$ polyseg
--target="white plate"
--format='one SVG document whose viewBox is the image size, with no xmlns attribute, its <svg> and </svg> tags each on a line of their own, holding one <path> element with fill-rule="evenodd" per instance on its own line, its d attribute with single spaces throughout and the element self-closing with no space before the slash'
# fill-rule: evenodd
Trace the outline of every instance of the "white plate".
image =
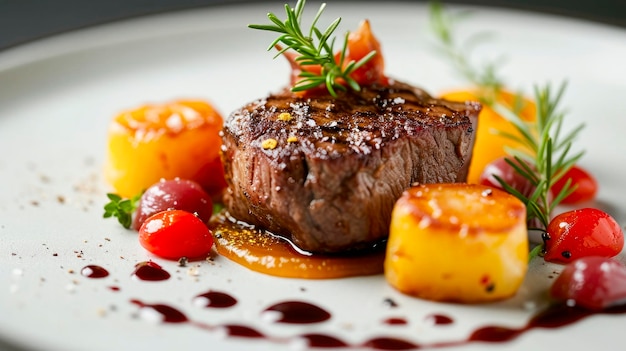
<svg viewBox="0 0 626 351">
<path fill-rule="evenodd" d="M 188 269 L 151 256 L 138 245 L 136 235 L 101 217 L 107 187 L 101 176 L 107 124 L 118 111 L 147 102 L 158 102 L 180 97 L 207 98 L 225 115 L 244 103 L 276 90 L 288 81 L 288 65 L 265 50 L 273 35 L 247 29 L 247 23 L 265 23 L 267 10 L 282 14 L 282 6 L 275 5 L 225 6 L 144 18 L 69 33 L 0 53 L 0 287 L 0 337 L 28 348 L 52 350 L 170 350 L 174 349 L 251 350 L 291 349 L 287 342 L 226 338 L 190 325 L 154 324 L 141 317 L 130 299 L 137 298 L 148 303 L 166 303 L 181 310 L 192 319 L 209 324 L 237 323 L 251 326 L 275 338 L 290 338 L 305 331 L 332 334 L 355 344 L 378 335 L 394 336 L 420 343 L 465 339 L 473 329 L 486 324 L 522 326 L 533 312 L 528 300 L 542 306 L 546 289 L 557 266 L 535 264 L 517 298 L 494 304 L 471 306 L 427 302 L 401 295 L 388 285 L 382 276 L 320 281 L 276 278 L 252 272 L 223 258 L 194 267 L 198 275 L 189 275 Z M 626 221 L 625 151 L 626 71 L 626 32 L 614 28 L 535 14 L 479 8 L 459 30 L 470 33 L 486 30 L 496 33 L 494 40 L 473 55 L 477 60 L 507 54 L 502 72 L 512 87 L 529 91 L 534 83 L 570 81 L 564 101 L 572 124 L 583 121 L 588 124 L 577 147 L 588 150 L 582 164 L 596 175 L 601 185 L 598 201 L 624 225 Z M 340 32 L 355 28 L 360 20 L 368 17 L 383 46 L 388 74 L 436 92 L 466 85 L 433 50 L 424 4 L 388 3 L 362 5 L 330 3 L 323 20 L 344 16 Z M 558 330 L 532 330 L 514 341 L 493 346 L 505 350 L 586 349 L 623 342 L 623 335 L 612 326 L 626 322 L 626 317 L 599 315 Z M 264 321 L 259 314 L 266 306 L 289 299 L 308 301 L 324 307 L 333 314 L 328 322 L 306 326 L 281 326 Z M 238 299 L 238 304 L 227 310 L 204 309 L 194 305 L 191 298 L 210 289 L 225 291 Z M 149 283 L 130 279 L 135 263 L 152 259 L 173 275 L 168 281 Z M 105 267 L 111 275 L 103 279 L 89 279 L 77 273 L 89 263 Z M 434 312 L 454 317 L 453 325 L 431 326 L 423 319 Z M 389 317 L 406 318 L 408 325 L 391 326 L 382 322 Z M 458 347 L 464 350 L 483 350 L 485 345 L 477 343 Z M 391 297 L 399 306 L 392 309 L 383 301 Z M 309 4 L 310 16 L 318 6 Z"/>
</svg>

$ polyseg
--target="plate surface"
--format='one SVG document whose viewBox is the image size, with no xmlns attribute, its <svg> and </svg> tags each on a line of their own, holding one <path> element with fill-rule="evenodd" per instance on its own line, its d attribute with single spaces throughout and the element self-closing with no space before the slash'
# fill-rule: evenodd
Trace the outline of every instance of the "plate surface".
<svg viewBox="0 0 626 351">
<path fill-rule="evenodd" d="M 275 4 L 212 8 L 144 18 L 69 33 L 0 53 L 0 288 L 0 337 L 29 349 L 64 350 L 163 350 L 208 348 L 216 350 L 278 350 L 304 347 L 294 337 L 304 333 L 325 333 L 356 344 L 378 336 L 396 337 L 423 344 L 466 339 L 475 328 L 489 324 L 517 327 L 524 325 L 536 309 L 546 305 L 545 291 L 561 267 L 535 262 L 517 297 L 501 303 L 471 306 L 427 302 L 400 295 L 381 276 L 315 281 L 276 278 L 252 272 L 221 257 L 180 268 L 177 264 L 153 257 L 138 245 L 136 235 L 119 227 L 115 221 L 101 218 L 108 188 L 101 175 L 108 121 L 119 111 L 146 103 L 185 97 L 209 99 L 225 115 L 242 104 L 279 89 L 288 81 L 289 65 L 265 51 L 273 35 L 247 29 L 247 23 L 265 23 L 268 10 L 283 15 L 282 7 Z M 597 202 L 622 224 L 626 223 L 626 208 L 624 116 L 626 109 L 626 32 L 613 28 L 555 17 L 474 7 L 472 16 L 459 27 L 459 33 L 494 32 L 494 38 L 471 54 L 476 62 L 505 55 L 501 71 L 511 88 L 531 92 L 533 84 L 569 82 L 564 102 L 571 124 L 587 123 L 576 149 L 587 149 L 581 165 L 592 171 L 601 185 Z M 355 28 L 360 20 L 368 17 L 382 45 L 388 75 L 421 86 L 434 93 L 467 85 L 435 51 L 428 27 L 427 8 L 422 4 L 396 3 L 353 5 L 337 2 L 329 4 L 322 21 L 343 16 L 340 32 Z M 626 323 L 626 317 L 598 315 L 561 329 L 531 331 L 511 342 L 492 345 L 496 349 L 517 350 L 566 348 L 570 350 L 591 349 L 599 342 L 615 345 L 624 338 L 612 325 Z M 189 324 L 156 323 L 130 300 L 175 306 L 192 320 L 213 326 L 241 323 L 272 337 L 259 340 L 230 337 Z M 288 300 L 308 301 L 329 310 L 333 317 L 327 322 L 310 325 L 280 325 L 266 321 L 261 311 L 272 304 Z M 136 281 L 130 277 L 136 263 L 151 260 L 161 264 L 173 277 L 163 282 Z M 194 297 L 209 290 L 224 291 L 239 300 L 235 307 L 219 310 L 194 305 Z M 79 272 L 90 263 L 106 268 L 111 275 L 102 279 L 88 279 Z M 443 326 L 430 323 L 427 317 L 435 314 L 453 317 L 454 323 Z M 465 350 L 485 350 L 485 344 L 474 343 L 451 348 Z M 383 322 L 394 317 L 408 321 L 403 326 Z M 309 4 L 310 17 L 317 5 Z"/>
</svg>

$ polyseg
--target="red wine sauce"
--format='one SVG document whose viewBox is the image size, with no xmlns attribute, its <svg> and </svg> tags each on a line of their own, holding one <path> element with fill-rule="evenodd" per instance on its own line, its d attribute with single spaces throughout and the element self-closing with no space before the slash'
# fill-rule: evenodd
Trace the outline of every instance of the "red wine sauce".
<svg viewBox="0 0 626 351">
<path fill-rule="evenodd" d="M 378 337 L 369 340 L 363 343 L 362 347 L 369 348 L 377 350 L 412 350 L 420 348 L 420 346 L 409 341 L 393 337 Z"/>
<path fill-rule="evenodd" d="M 391 317 L 384 320 L 383 319 L 383 324 L 392 325 L 407 325 L 408 323 L 408 322 L 405 318 L 395 317 Z"/>
<path fill-rule="evenodd" d="M 467 340 L 470 341 L 502 342 L 512 340 L 527 331 L 535 328 L 552 329 L 563 327 L 574 323 L 582 319 L 595 314 L 621 314 L 626 313 L 626 305 L 618 306 L 601 311 L 596 312 L 578 307 L 571 307 L 564 304 L 556 304 L 534 316 L 523 328 L 509 328 L 497 326 L 488 326 L 482 327 L 474 331 Z"/>
<path fill-rule="evenodd" d="M 100 266 L 96 265 L 88 265 L 81 269 L 81 274 L 86 277 L 91 278 L 103 278 L 108 276 L 109 272 L 104 268 Z"/>
<path fill-rule="evenodd" d="M 166 280 L 170 278 L 170 274 L 166 271 L 159 265 L 151 261 L 144 261 L 146 262 L 141 262 L 135 265 L 135 269 L 132 276 L 145 281 L 159 281 Z"/>
<path fill-rule="evenodd" d="M 185 314 L 177 309 L 168 305 L 162 304 L 148 304 L 135 299 L 130 302 L 137 305 L 141 308 L 149 308 L 160 314 L 162 318 L 162 323 L 184 323 L 190 321 Z"/>
<path fill-rule="evenodd" d="M 226 308 L 234 306 L 238 302 L 235 298 L 226 293 L 222 292 L 214 291 L 210 291 L 198 295 L 194 298 L 194 302 L 201 304 L 205 307 L 216 308 Z"/>
<path fill-rule="evenodd" d="M 318 323 L 330 319 L 331 315 L 330 313 L 323 309 L 310 303 L 298 301 L 287 301 L 272 305 L 264 311 L 268 311 L 279 312 L 280 316 L 274 321 L 279 323 L 300 324 Z"/>
<path fill-rule="evenodd" d="M 430 323 L 434 325 L 448 325 L 454 323 L 454 320 L 450 317 L 444 315 L 438 314 L 435 314 L 431 315 L 427 315 L 426 320 Z"/>
<path fill-rule="evenodd" d="M 350 347 L 349 344 L 333 336 L 322 334 L 314 333 L 309 334 L 304 334 L 297 337 L 303 339 L 304 339 L 308 342 L 308 347 L 327 348 L 341 348 Z"/>
<path fill-rule="evenodd" d="M 595 314 L 626 314 L 626 305 L 619 306 L 596 312 L 577 307 L 571 307 L 564 304 L 555 304 L 534 316 L 525 326 L 518 328 L 512 328 L 494 325 L 481 327 L 472 332 L 466 340 L 443 342 L 431 344 L 417 344 L 410 340 L 383 335 L 367 340 L 359 345 L 350 344 L 334 336 L 316 333 L 297 335 L 292 337 L 274 338 L 268 336 L 249 326 L 233 324 L 211 326 L 203 323 L 190 321 L 184 313 L 173 307 L 163 304 L 149 304 L 133 298 L 130 302 L 142 308 L 149 308 L 161 315 L 163 323 L 189 323 L 206 330 L 224 329 L 229 337 L 260 338 L 283 344 L 292 342 L 296 339 L 303 339 L 307 342 L 309 347 L 328 348 L 366 348 L 376 350 L 399 350 L 436 349 L 454 346 L 460 346 L 476 342 L 508 342 L 528 331 L 537 328 L 550 329 L 563 327 Z M 331 314 L 319 307 L 309 303 L 297 301 L 288 301 L 274 304 L 263 311 L 276 311 L 282 313 L 279 322 L 299 324 L 320 322 L 330 319 Z M 435 325 L 453 323 L 452 318 L 440 315 L 431 315 Z M 221 297 L 233 302 L 227 298 L 228 294 L 221 293 Z M 391 324 L 395 323 L 394 318 L 390 318 Z M 406 321 L 398 317 L 398 322 Z M 209 291 L 201 296 L 214 292 Z"/>
<path fill-rule="evenodd" d="M 236 337 L 255 338 L 264 338 L 265 335 L 254 329 L 250 327 L 241 325 L 223 325 L 219 327 L 226 330 L 228 336 Z"/>
</svg>

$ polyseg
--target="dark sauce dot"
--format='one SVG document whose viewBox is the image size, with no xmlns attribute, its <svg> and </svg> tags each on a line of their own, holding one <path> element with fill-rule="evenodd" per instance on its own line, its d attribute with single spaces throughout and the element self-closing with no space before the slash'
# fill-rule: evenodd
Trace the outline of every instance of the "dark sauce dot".
<svg viewBox="0 0 626 351">
<path fill-rule="evenodd" d="M 391 317 L 384 320 L 383 319 L 383 324 L 392 325 L 407 325 L 408 323 L 406 319 L 404 318 L 395 317 Z"/>
<path fill-rule="evenodd" d="M 228 336 L 236 337 L 255 338 L 262 338 L 265 336 L 255 329 L 247 326 L 239 325 L 224 325 L 220 327 L 226 330 Z"/>
<path fill-rule="evenodd" d="M 227 308 L 233 306 L 237 303 L 236 299 L 228 294 L 221 292 L 213 291 L 209 291 L 198 295 L 194 298 L 194 302 L 200 304 L 204 307 L 219 308 Z"/>
<path fill-rule="evenodd" d="M 444 315 L 438 314 L 434 314 L 426 316 L 426 321 L 434 325 L 448 325 L 454 323 L 454 320 L 450 317 Z"/>
<path fill-rule="evenodd" d="M 131 300 L 131 303 L 137 305 L 142 309 L 146 308 L 151 309 L 159 314 L 162 318 L 162 323 L 183 323 L 189 321 L 185 314 L 173 307 L 163 304 L 147 304 L 142 302 L 138 300 Z"/>
<path fill-rule="evenodd" d="M 391 337 L 379 337 L 367 341 L 362 345 L 365 347 L 377 350 L 409 350 L 418 349 L 420 346 L 409 341 Z"/>
<path fill-rule="evenodd" d="M 495 289 L 495 284 L 493 283 L 491 283 L 486 286 L 485 291 L 488 293 L 492 293 Z"/>
<path fill-rule="evenodd" d="M 317 348 L 341 348 L 350 346 L 345 342 L 333 336 L 322 334 L 305 334 L 297 337 L 304 339 L 308 342 L 308 347 Z"/>
<path fill-rule="evenodd" d="M 110 274 L 109 273 L 105 268 L 95 265 L 88 265 L 81 269 L 81 274 L 86 277 L 91 278 L 102 278 L 106 277 Z"/>
<path fill-rule="evenodd" d="M 509 341 L 515 338 L 523 332 L 523 330 L 513 329 L 504 327 L 496 326 L 488 326 L 477 329 L 470 336 L 468 340 L 471 341 L 477 341 L 500 342 Z"/>
<path fill-rule="evenodd" d="M 541 237 L 544 242 L 550 240 L 551 238 L 549 234 L 550 233 L 544 232 L 542 232 Z"/>
<path fill-rule="evenodd" d="M 151 261 L 144 262 L 140 262 L 135 266 L 135 270 L 132 274 L 132 276 L 145 281 L 159 281 L 166 280 L 170 278 L 170 274 L 166 271 L 159 265 Z"/>
<path fill-rule="evenodd" d="M 279 316 L 275 321 L 279 323 L 301 324 L 316 323 L 328 320 L 331 316 L 329 312 L 315 305 L 306 302 L 296 301 L 286 301 L 268 307 L 265 311 L 279 312 Z"/>
<path fill-rule="evenodd" d="M 570 251 L 564 251 L 562 252 L 561 253 L 562 257 L 564 257 L 565 259 L 569 259 L 573 256 L 572 255 Z"/>
</svg>

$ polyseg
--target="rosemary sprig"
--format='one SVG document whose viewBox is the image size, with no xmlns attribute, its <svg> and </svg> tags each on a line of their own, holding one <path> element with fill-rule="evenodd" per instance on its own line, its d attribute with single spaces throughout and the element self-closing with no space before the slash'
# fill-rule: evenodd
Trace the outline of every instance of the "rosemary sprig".
<svg viewBox="0 0 626 351">
<path fill-rule="evenodd" d="M 276 57 L 291 49 L 300 54 L 295 60 L 303 68 L 299 80 L 291 90 L 295 92 L 308 90 L 324 84 L 331 96 L 336 97 L 338 89 L 343 91 L 347 89 L 341 82 L 345 82 L 350 88 L 356 91 L 360 91 L 360 85 L 349 75 L 376 55 L 376 51 L 371 52 L 357 62 L 353 60 L 345 63 L 349 31 L 345 36 L 344 44 L 341 51 L 339 61 L 335 61 L 334 48 L 335 38 L 331 36 L 340 24 L 341 18 L 337 18 L 323 32 L 316 26 L 326 5 L 325 2 L 321 5 L 306 35 L 302 31 L 301 25 L 303 12 L 306 0 L 298 0 L 294 8 L 286 4 L 285 9 L 287 18 L 283 21 L 271 12 L 267 16 L 273 24 L 266 25 L 250 24 L 249 28 L 276 32 L 281 35 L 272 42 L 267 51 L 271 50 L 279 43 L 286 45 L 277 53 Z M 321 68 L 319 74 L 307 71 L 305 66 L 317 66 Z"/>
<path fill-rule="evenodd" d="M 525 194 L 506 183 L 503 179 L 496 177 L 502 187 L 525 203 L 527 208 L 527 222 L 532 223 L 538 220 L 540 227 L 528 229 L 541 231 L 543 239 L 547 235 L 546 230 L 553 212 L 563 199 L 577 189 L 569 179 L 558 194 L 552 194 L 551 189 L 583 155 L 583 151 L 571 154 L 572 143 L 585 125 L 578 125 L 566 134 L 562 136 L 564 115 L 558 108 L 567 83 L 562 83 L 555 94 L 549 84 L 544 87 L 535 87 L 534 93 L 536 109 L 536 121 L 530 121 L 520 117 L 525 99 L 518 93 L 512 105 L 505 105 L 498 101 L 497 97 L 504 85 L 496 73 L 497 63 L 489 63 L 477 70 L 467 59 L 470 46 L 460 47 L 454 39 L 453 27 L 457 19 L 463 17 L 466 13 L 461 13 L 454 16 L 445 12 L 442 5 L 437 1 L 431 1 L 430 6 L 431 28 L 442 45 L 442 51 L 464 77 L 478 88 L 481 102 L 487 105 L 512 122 L 519 135 L 498 131 L 497 133 L 515 142 L 519 147 L 505 149 L 512 156 L 505 159 L 508 164 L 534 187 L 532 194 Z M 531 259 L 543 251 L 543 244 L 534 248 L 529 255 Z M 469 43 L 474 45 L 485 35 L 475 35 Z"/>
<path fill-rule="evenodd" d="M 431 1 L 429 5 L 430 19 L 430 23 L 431 29 L 441 46 L 439 48 L 442 53 L 449 59 L 455 69 L 471 83 L 475 85 L 480 91 L 479 97 L 483 103 L 490 105 L 494 102 L 497 94 L 503 86 L 503 82 L 497 75 L 498 65 L 504 60 L 499 60 L 495 62 L 488 62 L 478 68 L 476 67 L 468 60 L 469 54 L 475 46 L 485 39 L 489 37 L 489 33 L 479 33 L 469 37 L 461 46 L 457 41 L 454 34 L 454 27 L 458 20 L 467 16 L 467 12 L 461 12 L 453 14 L 446 12 L 442 4 L 438 1 Z"/>
<path fill-rule="evenodd" d="M 551 194 L 551 187 L 583 156 L 584 150 L 570 155 L 572 143 L 585 125 L 581 124 L 572 129 L 569 133 L 562 135 L 564 118 L 565 114 L 557 109 L 566 87 L 565 81 L 554 94 L 549 84 L 542 88 L 535 86 L 535 101 L 537 109 L 537 114 L 534 122 L 524 120 L 510 109 L 496 106 L 496 110 L 512 122 L 520 136 L 502 132 L 498 133 L 523 146 L 519 148 L 507 148 L 507 152 L 513 157 L 506 159 L 507 163 L 512 166 L 514 170 L 525 178 L 535 189 L 531 195 L 525 195 L 507 184 L 501 178 L 495 177 L 505 189 L 527 204 L 528 220 L 538 219 L 543 228 L 530 228 L 545 231 L 549 223 L 551 214 L 563 199 L 574 191 L 576 187 L 569 179 L 558 194 Z"/>
</svg>

